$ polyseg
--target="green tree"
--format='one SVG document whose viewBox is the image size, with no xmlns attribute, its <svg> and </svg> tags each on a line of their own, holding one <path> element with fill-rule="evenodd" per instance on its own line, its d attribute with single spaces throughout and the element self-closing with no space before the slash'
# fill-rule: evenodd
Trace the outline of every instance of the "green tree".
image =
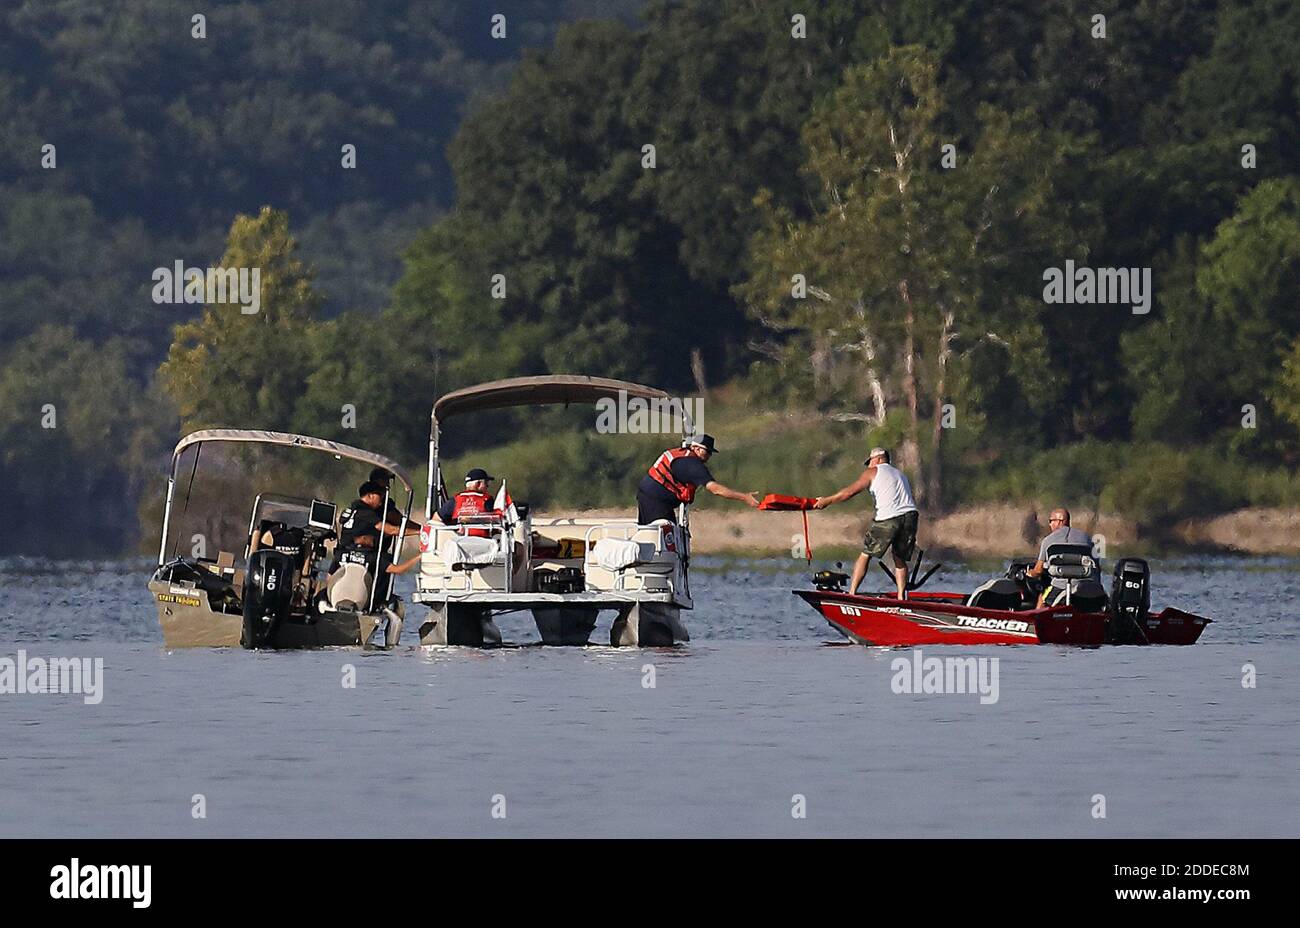
<svg viewBox="0 0 1300 928">
<path fill-rule="evenodd" d="M 120 343 L 96 344 L 77 338 L 70 326 L 47 326 L 11 344 L 0 357 L 0 479 L 6 488 L 5 512 L 10 529 L 0 539 L 0 554 L 44 552 L 64 556 L 116 554 L 134 543 L 137 527 L 134 499 L 163 456 L 165 441 L 174 425 L 166 400 L 130 377 L 128 353 Z"/>
<path fill-rule="evenodd" d="M 1220 225 L 1212 239 L 1194 256 L 1186 244 L 1179 252 L 1158 305 L 1162 315 L 1126 340 L 1126 357 L 1139 397 L 1133 413 L 1136 435 L 1154 440 L 1193 442 L 1219 435 L 1229 437 L 1239 450 L 1275 456 L 1291 444 L 1292 432 L 1279 430 L 1268 401 L 1271 396 L 1287 408 L 1283 360 L 1300 332 L 1300 307 L 1294 297 L 1300 287 L 1300 178 L 1265 180 L 1241 199 L 1236 213 Z M 1241 429 L 1245 405 L 1256 407 L 1257 429 Z"/>
<path fill-rule="evenodd" d="M 290 429 L 309 361 L 308 327 L 320 303 L 306 266 L 297 258 L 286 214 L 265 206 L 256 217 L 239 215 L 232 225 L 220 268 L 260 273 L 260 310 L 247 315 L 237 302 L 206 305 L 199 319 L 176 326 L 169 356 L 160 369 L 162 382 L 179 409 L 183 431 L 215 426 Z"/>
<path fill-rule="evenodd" d="M 955 354 L 988 338 L 1004 342 L 1031 334 L 1041 308 L 1038 292 L 1003 295 L 988 287 L 1011 267 L 1021 268 L 1046 252 L 1059 252 L 1065 240 L 1053 215 L 1049 184 L 1061 160 L 1045 134 L 1029 131 L 1018 118 L 985 106 L 979 115 L 979 134 L 958 147 L 960 162 L 949 170 L 942 165 L 946 103 L 939 81 L 937 58 L 923 47 L 895 48 L 876 64 L 849 69 L 837 94 L 815 112 L 803 134 L 809 157 L 806 170 L 820 188 L 815 215 L 807 221 L 775 209 L 754 244 L 751 281 L 741 287 L 757 318 L 815 360 L 840 351 L 855 356 L 877 425 L 884 423 L 888 393 L 900 396 L 906 423 L 900 462 L 922 474 L 920 450 L 924 442 L 931 452 L 920 483 L 932 508 L 942 506 L 943 408 L 952 397 L 951 365 Z M 797 274 L 808 281 L 807 299 L 799 296 Z M 922 418 L 929 418 L 929 435 L 923 435 Z"/>
</svg>

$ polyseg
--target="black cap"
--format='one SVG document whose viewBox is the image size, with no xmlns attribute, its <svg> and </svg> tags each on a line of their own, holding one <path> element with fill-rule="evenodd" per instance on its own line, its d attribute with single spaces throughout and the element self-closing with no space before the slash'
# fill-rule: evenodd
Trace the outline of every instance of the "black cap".
<svg viewBox="0 0 1300 928">
<path fill-rule="evenodd" d="M 496 479 L 481 468 L 474 468 L 469 471 L 465 478 L 466 482 L 479 480 L 490 481 Z"/>
<path fill-rule="evenodd" d="M 358 490 L 358 497 L 363 498 L 368 495 L 373 493 L 381 496 L 385 495 L 385 488 L 381 485 L 368 480 L 361 485 Z"/>
<path fill-rule="evenodd" d="M 720 453 L 716 447 L 714 437 L 708 434 L 704 434 L 688 440 L 690 445 L 698 445 L 704 447 L 709 453 L 713 454 Z"/>
</svg>

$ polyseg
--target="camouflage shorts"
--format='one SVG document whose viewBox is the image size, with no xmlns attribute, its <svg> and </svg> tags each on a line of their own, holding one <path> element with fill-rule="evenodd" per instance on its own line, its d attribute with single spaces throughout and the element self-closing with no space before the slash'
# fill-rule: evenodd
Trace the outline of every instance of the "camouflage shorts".
<svg viewBox="0 0 1300 928">
<path fill-rule="evenodd" d="M 891 547 L 896 555 L 904 562 L 910 561 L 915 551 L 919 514 L 915 510 L 885 520 L 872 522 L 864 539 L 863 550 L 868 556 L 882 558 Z"/>
</svg>

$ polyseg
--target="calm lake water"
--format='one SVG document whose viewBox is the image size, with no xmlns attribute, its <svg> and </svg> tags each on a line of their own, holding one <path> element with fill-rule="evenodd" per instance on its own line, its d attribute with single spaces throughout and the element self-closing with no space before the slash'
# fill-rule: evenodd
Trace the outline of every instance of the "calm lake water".
<svg viewBox="0 0 1300 928">
<path fill-rule="evenodd" d="M 1074 649 L 1047 647 L 923 649 L 927 655 L 997 657 L 999 699 L 985 706 L 975 694 L 906 695 L 891 690 L 893 652 L 848 645 L 791 592 L 808 574 L 792 562 L 699 559 L 693 577 L 698 609 L 684 616 L 694 641 L 674 650 L 542 649 L 526 613 L 501 620 L 505 637 L 523 646 L 497 650 L 401 648 L 391 653 L 338 650 L 290 653 L 165 650 L 146 588 L 147 562 L 72 564 L 18 559 L 0 560 L 0 658 L 78 656 L 104 659 L 103 701 L 94 706 L 75 695 L 0 695 L 0 836 L 1299 836 L 1300 823 L 1300 563 L 1286 559 L 1183 558 L 1154 561 L 1154 600 L 1215 618 L 1195 647 Z M 996 569 L 946 568 L 929 587 L 968 590 Z M 1256 687 L 1241 685 L 1246 663 L 1256 667 Z M 204 798 L 206 818 L 191 815 L 196 793 Z M 355 688 L 342 686 L 348 664 L 355 668 Z M 1098 796 L 1105 796 L 1105 818 L 1093 818 Z M 607 616 L 592 639 L 609 640 Z"/>
</svg>

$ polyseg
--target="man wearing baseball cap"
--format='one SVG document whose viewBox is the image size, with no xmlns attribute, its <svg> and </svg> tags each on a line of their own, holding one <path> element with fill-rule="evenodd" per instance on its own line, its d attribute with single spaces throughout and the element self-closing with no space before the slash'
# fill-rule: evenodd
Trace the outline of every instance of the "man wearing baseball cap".
<svg viewBox="0 0 1300 928">
<path fill-rule="evenodd" d="M 704 434 L 687 440 L 681 447 L 667 450 L 658 457 L 637 487 L 638 524 L 647 524 L 659 520 L 677 521 L 677 506 L 693 502 L 697 488 L 702 487 L 717 496 L 744 502 L 752 508 L 758 508 L 759 503 L 754 493 L 745 493 L 731 489 L 715 480 L 705 464 L 718 450 L 711 435 Z"/>
<path fill-rule="evenodd" d="M 495 510 L 493 498 L 489 492 L 489 485 L 495 479 L 482 468 L 473 468 L 465 476 L 465 490 L 445 501 L 438 511 L 439 520 L 448 525 L 458 525 L 461 518 L 470 518 L 492 514 Z M 482 537 L 490 536 L 490 531 L 486 528 L 467 528 L 467 534 Z"/>
<path fill-rule="evenodd" d="M 874 518 L 864 539 L 863 553 L 859 555 L 853 570 L 850 593 L 856 594 L 866 574 L 871 557 L 882 558 L 892 547 L 894 563 L 893 571 L 900 600 L 906 598 L 908 564 L 915 550 L 919 514 L 906 474 L 891 465 L 889 451 L 875 446 L 864 463 L 866 468 L 856 481 L 833 494 L 817 499 L 813 508 L 820 509 L 849 499 L 868 488 L 875 502 Z"/>
<path fill-rule="evenodd" d="M 402 513 L 391 494 L 392 473 L 382 467 L 375 467 L 370 473 L 368 481 L 380 487 L 388 498 L 385 521 L 393 525 L 400 525 Z M 418 523 L 413 531 L 408 531 L 408 534 L 418 534 Z"/>
</svg>

